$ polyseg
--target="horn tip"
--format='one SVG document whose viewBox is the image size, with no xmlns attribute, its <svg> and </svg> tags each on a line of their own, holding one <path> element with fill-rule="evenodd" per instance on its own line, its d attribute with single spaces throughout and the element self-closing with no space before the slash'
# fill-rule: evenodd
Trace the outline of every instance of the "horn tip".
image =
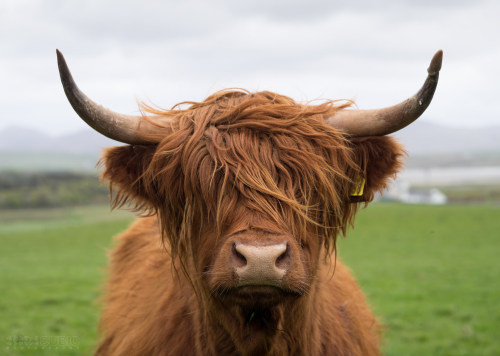
<svg viewBox="0 0 500 356">
<path fill-rule="evenodd" d="M 72 76 L 62 52 L 57 49 L 56 50 L 58 67 L 60 76 L 62 82 L 64 87 L 65 87 L 73 82 Z M 74 82 L 73 85 L 75 85 Z"/>
<path fill-rule="evenodd" d="M 62 53 L 59 49 L 56 49 L 57 60 L 59 65 L 60 66 L 65 63 L 65 61 L 64 57 Z"/>
<path fill-rule="evenodd" d="M 441 69 L 443 56 L 443 52 L 442 50 L 438 50 L 434 55 L 431 61 L 430 65 L 428 69 L 428 74 L 431 75 L 436 75 Z"/>
<path fill-rule="evenodd" d="M 58 62 L 62 59 L 64 59 L 62 52 L 58 49 L 56 49 L 56 53 L 58 61 Z"/>
</svg>

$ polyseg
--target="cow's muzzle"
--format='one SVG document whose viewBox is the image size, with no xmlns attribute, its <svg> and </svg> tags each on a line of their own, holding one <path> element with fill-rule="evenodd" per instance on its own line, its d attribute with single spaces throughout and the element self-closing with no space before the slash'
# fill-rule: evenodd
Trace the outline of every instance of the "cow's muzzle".
<svg viewBox="0 0 500 356">
<path fill-rule="evenodd" d="M 291 261 L 290 250 L 287 243 L 283 242 L 278 244 L 264 245 L 257 245 L 235 242 L 232 247 L 231 256 L 231 264 L 238 278 L 238 287 L 253 286 L 264 286 L 281 287 L 283 279 L 290 267 Z"/>
</svg>

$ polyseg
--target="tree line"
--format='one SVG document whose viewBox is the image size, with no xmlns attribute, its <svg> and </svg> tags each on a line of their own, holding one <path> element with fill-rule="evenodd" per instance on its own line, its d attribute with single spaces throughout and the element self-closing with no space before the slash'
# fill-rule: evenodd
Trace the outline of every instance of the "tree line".
<svg viewBox="0 0 500 356">
<path fill-rule="evenodd" d="M 105 203 L 109 202 L 109 186 L 100 182 L 98 177 L 94 174 L 66 172 L 0 172 L 0 209 L 35 208 L 62 207 L 67 206 Z"/>
</svg>

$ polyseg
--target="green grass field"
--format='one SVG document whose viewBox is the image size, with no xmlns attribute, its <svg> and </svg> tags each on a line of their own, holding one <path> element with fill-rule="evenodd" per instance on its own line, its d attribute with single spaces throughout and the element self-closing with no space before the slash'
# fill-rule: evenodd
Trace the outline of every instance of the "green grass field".
<svg viewBox="0 0 500 356">
<path fill-rule="evenodd" d="M 131 215 L 123 212 L 110 213 L 108 207 L 87 207 L 75 209 L 40 210 L 1 212 L 0 217 L 0 317 L 0 355 L 75 355 L 90 354 L 96 339 L 96 326 L 99 314 L 97 301 L 106 263 L 106 249 L 110 246 L 111 236 L 126 228 L 131 220 Z"/>
<path fill-rule="evenodd" d="M 359 212 L 355 229 L 339 242 L 339 254 L 344 262 L 351 267 L 386 329 L 384 350 L 387 355 L 500 355 L 500 261 L 500 208 L 492 206 L 451 206 L 431 207 L 390 204 L 375 204 Z M 89 207 L 73 209 L 17 211 L 2 211 L 0 215 L 0 355 L 75 355 L 90 354 L 97 339 L 96 329 L 99 311 L 97 300 L 106 262 L 106 250 L 112 243 L 111 236 L 124 229 L 131 222 L 131 214 L 124 212 L 109 213 L 108 207 Z"/>
<path fill-rule="evenodd" d="M 384 349 L 387 355 L 500 355 L 500 303 L 500 208 L 492 206 L 417 206 L 380 204 L 370 206 L 358 215 L 354 231 L 339 244 L 339 255 L 343 257 L 343 261 L 353 269 L 363 289 L 367 294 L 375 311 L 386 326 L 386 341 Z"/>
</svg>

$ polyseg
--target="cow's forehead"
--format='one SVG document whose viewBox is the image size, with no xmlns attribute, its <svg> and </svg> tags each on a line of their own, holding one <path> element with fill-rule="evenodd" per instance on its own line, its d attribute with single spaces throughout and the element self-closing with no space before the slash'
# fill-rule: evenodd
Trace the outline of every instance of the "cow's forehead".
<svg viewBox="0 0 500 356">
<path fill-rule="evenodd" d="M 230 223 L 223 232 L 225 236 L 231 236 L 248 232 L 258 234 L 280 235 L 288 231 L 282 227 L 279 227 L 278 224 L 271 219 L 260 213 L 248 209 L 242 204 L 237 207 L 234 212 L 233 219 L 231 219 Z"/>
</svg>

